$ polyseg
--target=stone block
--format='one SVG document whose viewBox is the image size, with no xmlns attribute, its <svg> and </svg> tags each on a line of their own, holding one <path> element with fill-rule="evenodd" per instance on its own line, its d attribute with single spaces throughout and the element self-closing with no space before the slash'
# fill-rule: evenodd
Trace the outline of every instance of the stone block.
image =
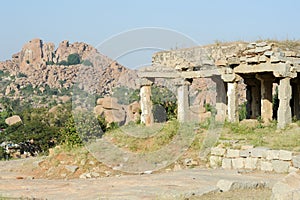
<svg viewBox="0 0 300 200">
<path fill-rule="evenodd" d="M 240 151 L 238 150 L 232 149 L 228 149 L 226 155 L 227 158 L 236 158 L 240 156 Z"/>
<path fill-rule="evenodd" d="M 241 148 L 241 150 L 246 150 L 254 148 L 254 146 L 252 145 L 242 145 Z"/>
<path fill-rule="evenodd" d="M 232 159 L 224 158 L 222 161 L 222 168 L 225 169 L 232 169 Z"/>
<path fill-rule="evenodd" d="M 273 167 L 271 162 L 265 161 L 261 161 L 260 164 L 260 170 L 265 171 L 273 171 Z"/>
<path fill-rule="evenodd" d="M 279 158 L 279 150 L 267 150 L 266 154 L 267 153 L 266 159 L 269 160 L 278 160 Z"/>
<path fill-rule="evenodd" d="M 291 151 L 281 150 L 279 152 L 279 159 L 281 160 L 288 161 L 292 160 L 292 152 Z"/>
<path fill-rule="evenodd" d="M 259 63 L 259 57 L 257 56 L 253 57 L 251 57 L 246 59 L 246 61 L 248 64 L 252 64 Z"/>
<path fill-rule="evenodd" d="M 289 171 L 290 163 L 286 161 L 277 160 L 273 160 L 272 162 L 271 160 L 273 168 L 275 172 L 280 173 L 287 173 Z"/>
<path fill-rule="evenodd" d="M 268 148 L 253 148 L 251 151 L 251 157 L 256 158 L 266 158 L 267 154 L 267 152 Z"/>
<path fill-rule="evenodd" d="M 246 149 L 248 150 L 240 150 L 240 157 L 244 158 L 252 156 L 251 155 L 251 149 Z"/>
<path fill-rule="evenodd" d="M 248 169 L 256 169 L 257 167 L 258 158 L 254 158 L 248 157 L 249 158 L 245 158 L 245 168 Z"/>
<path fill-rule="evenodd" d="M 221 166 L 222 164 L 222 157 L 218 156 L 210 156 L 209 160 L 210 162 L 210 167 L 213 168 L 217 168 Z"/>
<path fill-rule="evenodd" d="M 299 191 L 300 185 L 300 175 L 294 172 L 292 172 L 282 179 L 275 184 L 274 185 L 272 189 L 272 195 L 271 199 L 274 200 L 293 200 L 300 199 L 300 189 Z"/>
<path fill-rule="evenodd" d="M 232 159 L 232 165 L 233 169 L 240 169 L 244 168 L 245 164 L 244 166 L 244 158 L 234 158 L 236 159 Z"/>
<path fill-rule="evenodd" d="M 296 156 L 293 156 L 292 160 L 293 166 L 293 167 L 300 168 L 300 155 Z"/>
<path fill-rule="evenodd" d="M 226 151 L 226 149 L 218 147 L 214 147 L 212 148 L 211 149 L 211 155 L 221 156 L 225 156 L 224 155 Z"/>
</svg>

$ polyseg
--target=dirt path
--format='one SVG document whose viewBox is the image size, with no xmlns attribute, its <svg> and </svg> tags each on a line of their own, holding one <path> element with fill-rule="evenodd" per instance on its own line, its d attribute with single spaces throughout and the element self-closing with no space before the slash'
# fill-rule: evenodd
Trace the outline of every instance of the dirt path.
<svg viewBox="0 0 300 200">
<path fill-rule="evenodd" d="M 219 170 L 197 169 L 181 170 L 174 172 L 144 175 L 129 175 L 117 177 L 112 177 L 93 179 L 50 180 L 44 179 L 32 179 L 33 176 L 31 168 L 39 162 L 39 160 L 33 159 L 24 160 L 4 161 L 0 162 L 0 197 L 4 197 L 52 199 L 141 199 L 183 199 L 186 197 L 197 196 L 219 189 L 215 186 L 220 179 L 231 180 L 242 182 L 265 182 L 269 186 L 277 181 L 285 175 L 256 173 L 248 174 L 240 174 L 235 171 L 227 170 Z"/>
</svg>

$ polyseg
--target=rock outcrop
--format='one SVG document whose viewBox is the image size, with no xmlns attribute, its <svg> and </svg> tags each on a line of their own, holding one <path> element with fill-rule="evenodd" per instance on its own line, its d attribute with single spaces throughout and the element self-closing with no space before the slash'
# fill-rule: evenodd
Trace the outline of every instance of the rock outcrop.
<svg viewBox="0 0 300 200">
<path fill-rule="evenodd" d="M 17 123 L 22 122 L 21 118 L 19 117 L 21 116 L 15 115 L 13 116 L 12 116 L 6 119 L 5 122 L 7 124 L 10 126 Z"/>
<path fill-rule="evenodd" d="M 125 85 L 131 88 L 136 88 L 135 80 L 137 76 L 135 72 L 124 67 L 116 62 L 101 54 L 93 46 L 80 42 L 70 43 L 66 40 L 60 43 L 56 50 L 53 43 L 45 43 L 40 39 L 33 39 L 24 45 L 20 52 L 13 55 L 11 60 L 0 62 L 0 70 L 7 72 L 16 79 L 12 83 L 6 90 L 9 95 L 12 89 L 17 92 L 17 90 L 30 85 L 34 88 L 40 88 L 40 90 L 44 90 L 47 85 L 51 88 L 55 88 L 60 89 L 65 88 L 67 89 L 71 87 L 77 82 L 81 89 L 84 89 L 90 92 L 104 95 L 111 94 L 112 88 L 122 85 Z M 87 66 L 83 64 L 71 65 L 61 65 L 60 63 L 63 61 L 67 62 L 68 56 L 72 54 L 78 54 L 81 61 L 89 61 L 90 65 Z"/>
</svg>

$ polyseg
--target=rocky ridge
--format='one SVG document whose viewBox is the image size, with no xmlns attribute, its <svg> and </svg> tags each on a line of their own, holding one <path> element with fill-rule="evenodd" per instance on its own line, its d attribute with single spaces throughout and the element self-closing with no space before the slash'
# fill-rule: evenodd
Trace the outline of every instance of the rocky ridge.
<svg viewBox="0 0 300 200">
<path fill-rule="evenodd" d="M 12 80 L 5 90 L 6 95 L 10 93 L 13 89 L 15 91 L 17 96 L 19 90 L 28 85 L 32 85 L 33 88 L 38 88 L 42 93 L 47 85 L 51 88 L 63 89 L 61 88 L 70 89 L 74 83 L 78 83 L 78 85 L 81 89 L 85 89 L 91 92 L 101 94 L 110 94 L 113 87 L 124 85 L 133 88 L 135 87 L 135 83 L 136 75 L 135 71 L 128 69 L 98 52 L 97 49 L 87 44 L 80 42 L 70 43 L 66 40 L 60 43 L 56 50 L 54 43 L 45 43 L 40 39 L 33 39 L 24 45 L 20 52 L 13 55 L 11 60 L 0 62 L 0 70 L 9 73 Z M 60 65 L 61 62 L 67 60 L 70 54 L 78 54 L 82 61 L 87 60 L 91 62 L 93 66 L 86 66 L 82 64 L 72 65 Z"/>
</svg>

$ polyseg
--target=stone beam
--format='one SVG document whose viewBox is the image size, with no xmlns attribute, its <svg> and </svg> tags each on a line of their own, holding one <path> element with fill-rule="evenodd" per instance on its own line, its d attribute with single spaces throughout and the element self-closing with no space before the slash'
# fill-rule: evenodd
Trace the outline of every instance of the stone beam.
<svg viewBox="0 0 300 200">
<path fill-rule="evenodd" d="M 290 78 L 284 78 L 280 80 L 278 88 L 279 105 L 278 112 L 277 117 L 278 115 L 278 122 L 277 127 L 281 129 L 282 128 L 283 128 L 288 124 L 292 122 L 292 115 L 291 111 L 290 102 L 292 94 L 292 89 L 290 83 Z"/>
<path fill-rule="evenodd" d="M 271 72 L 277 71 L 279 72 L 286 71 L 287 67 L 287 64 L 285 63 L 278 63 L 274 64 L 266 63 L 261 63 L 259 64 L 253 65 L 245 64 L 241 64 L 238 66 L 234 68 L 234 72 L 237 73 L 243 74 L 250 73 L 254 73 Z"/>
</svg>

